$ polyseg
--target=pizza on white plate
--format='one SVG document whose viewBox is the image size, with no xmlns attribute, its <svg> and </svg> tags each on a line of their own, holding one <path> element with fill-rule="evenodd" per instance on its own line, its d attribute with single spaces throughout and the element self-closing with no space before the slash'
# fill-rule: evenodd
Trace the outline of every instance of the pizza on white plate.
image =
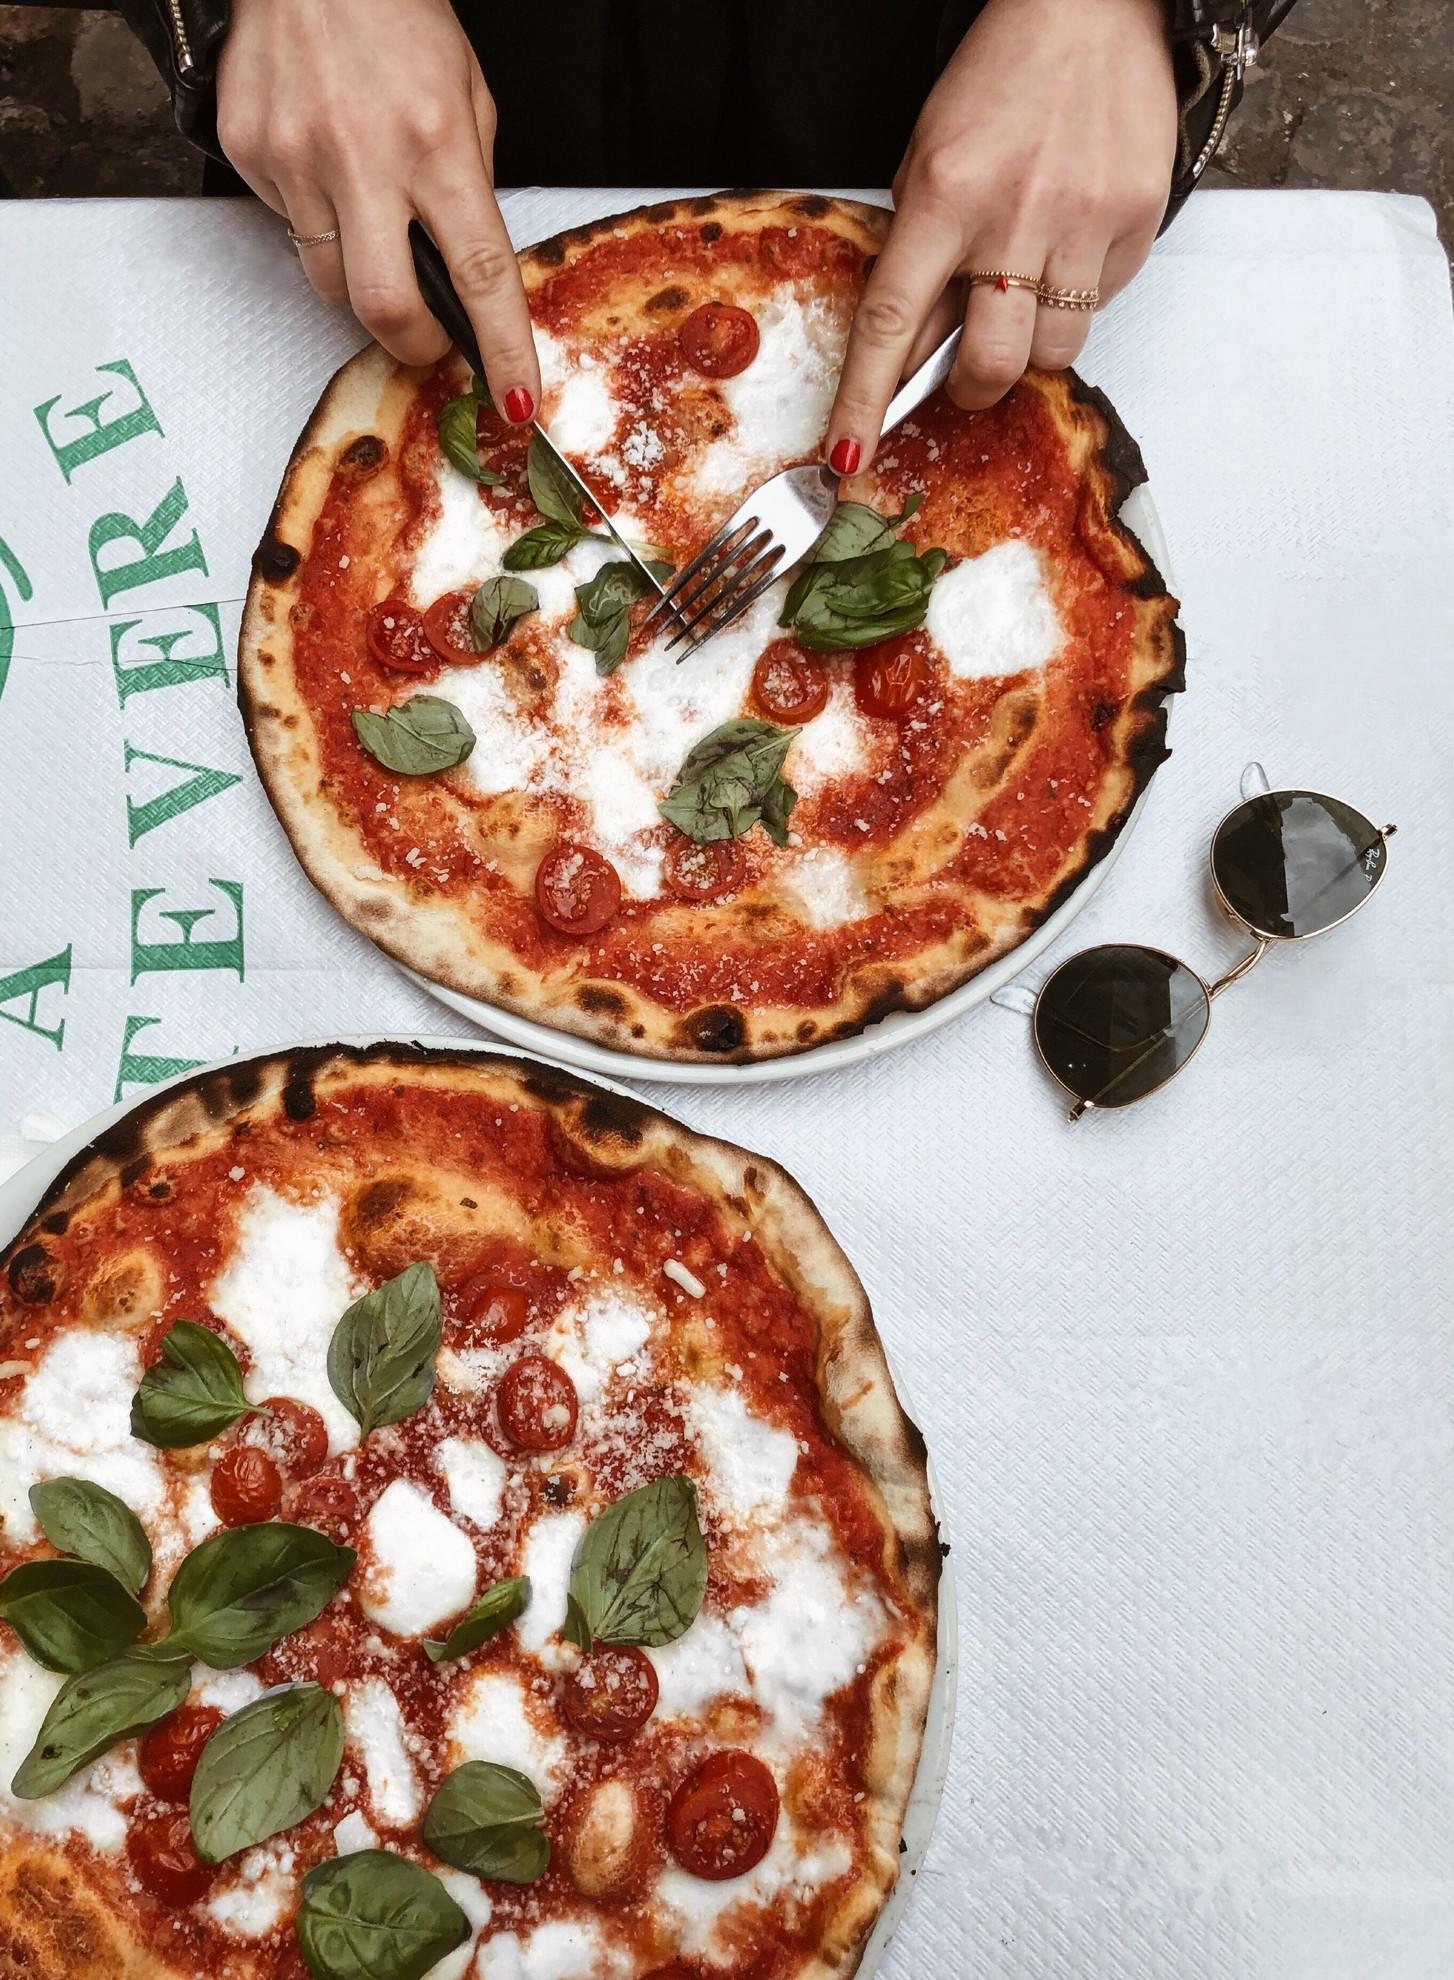
<svg viewBox="0 0 1454 1980">
<path fill-rule="evenodd" d="M 242 630 L 238 686 L 259 772 L 304 867 L 329 900 L 393 956 L 441 984 L 522 1016 L 649 1058 L 740 1061 L 801 1052 L 899 1009 L 930 1005 L 1022 941 L 1108 851 L 1165 750 L 1164 696 L 1182 680 L 1175 603 L 1118 510 L 1145 469 L 1111 406 L 1072 374 L 1030 374 L 994 409 L 966 414 L 938 393 L 888 438 L 869 472 L 854 478 L 807 566 L 771 586 L 736 624 L 685 658 L 646 617 L 641 580 L 537 442 L 498 418 L 459 358 L 408 371 L 374 345 L 336 375 L 298 445 L 257 559 Z M 683 565 L 755 484 L 817 450 L 851 317 L 886 221 L 880 210 L 826 197 L 767 193 L 680 200 L 579 228 L 522 254 L 551 435 L 661 572 Z"/>
</svg>

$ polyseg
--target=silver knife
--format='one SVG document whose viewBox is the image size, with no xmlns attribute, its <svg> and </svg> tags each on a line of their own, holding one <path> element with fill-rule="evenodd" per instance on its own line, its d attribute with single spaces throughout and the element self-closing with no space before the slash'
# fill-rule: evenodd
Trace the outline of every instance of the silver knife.
<svg viewBox="0 0 1454 1980">
<path fill-rule="evenodd" d="M 535 434 L 547 449 L 556 463 L 570 480 L 579 494 L 599 514 L 604 529 L 642 575 L 658 598 L 666 596 L 666 587 L 655 575 L 639 552 L 628 542 L 616 527 L 604 503 L 554 442 L 543 424 L 537 419 L 533 424 Z"/>
</svg>

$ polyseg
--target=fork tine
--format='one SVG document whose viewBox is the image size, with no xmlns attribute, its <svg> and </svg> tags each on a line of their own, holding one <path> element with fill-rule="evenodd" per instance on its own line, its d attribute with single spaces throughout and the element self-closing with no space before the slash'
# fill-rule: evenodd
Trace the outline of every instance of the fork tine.
<svg viewBox="0 0 1454 1980">
<path fill-rule="evenodd" d="M 734 587 L 743 564 L 752 560 L 772 539 L 769 532 L 764 531 L 743 541 L 737 541 L 710 567 L 699 573 L 696 582 L 673 601 L 673 610 L 679 624 L 689 624 L 699 618 L 722 596 Z"/>
<path fill-rule="evenodd" d="M 756 518 L 749 518 L 739 522 L 731 518 L 714 534 L 698 554 L 674 579 L 669 588 L 651 607 L 642 621 L 643 625 L 650 624 L 664 608 L 674 612 L 678 609 L 684 587 L 710 561 L 715 561 L 730 539 L 741 535 L 742 531 L 755 527 Z"/>
<path fill-rule="evenodd" d="M 702 644 L 735 621 L 774 580 L 784 549 L 768 535 L 760 554 L 733 575 L 733 581 L 702 607 L 667 646 L 668 653 L 690 639 Z M 678 664 L 687 656 L 678 655 Z"/>
</svg>

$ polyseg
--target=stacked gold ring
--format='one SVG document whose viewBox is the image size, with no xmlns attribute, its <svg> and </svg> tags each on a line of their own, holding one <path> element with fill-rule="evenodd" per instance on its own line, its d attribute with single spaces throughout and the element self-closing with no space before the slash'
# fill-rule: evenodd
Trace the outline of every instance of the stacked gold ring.
<svg viewBox="0 0 1454 1980">
<path fill-rule="evenodd" d="M 1039 300 L 1044 306 L 1061 309 L 1092 311 L 1096 309 L 1100 300 L 1100 292 L 1098 287 L 1079 289 L 1042 284 L 1038 291 Z"/>
<path fill-rule="evenodd" d="M 297 248 L 313 247 L 336 242 L 340 237 L 339 228 L 333 228 L 314 233 L 302 234 L 296 232 L 290 224 L 287 229 L 288 237 Z"/>
<path fill-rule="evenodd" d="M 991 286 L 1003 292 L 1013 288 L 1033 292 L 1042 305 L 1051 308 L 1093 311 L 1100 305 L 1099 287 L 1083 288 L 1059 287 L 1046 283 L 1044 279 L 1002 269 L 971 269 L 966 276 L 970 287 Z"/>
</svg>

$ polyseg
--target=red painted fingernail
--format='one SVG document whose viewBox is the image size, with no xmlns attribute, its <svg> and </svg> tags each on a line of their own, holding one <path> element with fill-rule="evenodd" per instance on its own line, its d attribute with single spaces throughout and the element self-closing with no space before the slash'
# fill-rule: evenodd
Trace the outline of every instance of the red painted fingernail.
<svg viewBox="0 0 1454 1980">
<path fill-rule="evenodd" d="M 857 468 L 861 457 L 861 448 L 856 439 L 845 435 L 836 442 L 830 455 L 830 466 L 835 473 L 841 476 L 851 475 Z"/>
<path fill-rule="evenodd" d="M 524 388 L 517 386 L 509 390 L 504 396 L 503 407 L 508 420 L 515 424 L 524 424 L 532 418 L 534 410 L 533 396 Z"/>
</svg>

